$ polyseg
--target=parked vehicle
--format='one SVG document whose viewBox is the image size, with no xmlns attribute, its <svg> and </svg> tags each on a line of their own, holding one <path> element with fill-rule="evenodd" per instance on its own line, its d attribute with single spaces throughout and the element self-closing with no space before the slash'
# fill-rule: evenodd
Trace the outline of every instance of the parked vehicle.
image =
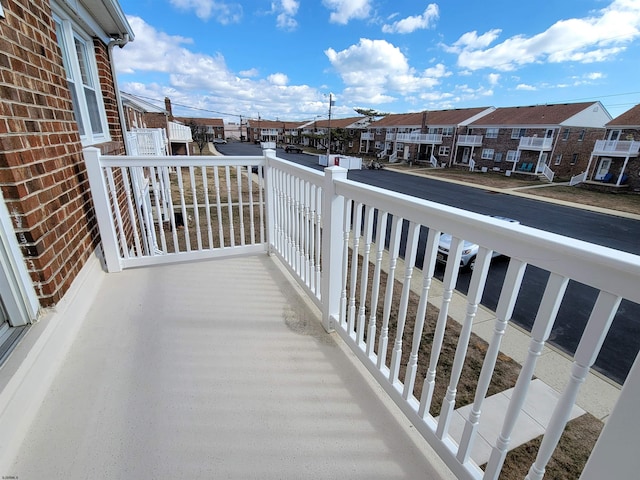
<svg viewBox="0 0 640 480">
<path fill-rule="evenodd" d="M 460 263 L 460 268 L 473 271 L 477 254 L 479 249 L 479 245 L 465 240 L 463 243 L 463 248 Z M 437 257 L 437 261 L 441 263 L 446 263 L 451 245 L 452 239 L 452 235 L 446 233 L 442 233 L 439 240 Z M 492 218 L 506 221 L 512 223 L 519 224 L 519 221 L 511 218 L 499 216 L 492 216 Z M 502 255 L 498 252 L 492 252 L 492 258 L 498 257 Z"/>
<path fill-rule="evenodd" d="M 286 153 L 301 153 L 304 151 L 303 150 L 300 146 L 296 145 L 286 145 L 284 149 Z"/>
<path fill-rule="evenodd" d="M 220 138 L 215 138 L 213 141 L 214 144 L 225 144 L 227 143 L 226 139 Z"/>
</svg>

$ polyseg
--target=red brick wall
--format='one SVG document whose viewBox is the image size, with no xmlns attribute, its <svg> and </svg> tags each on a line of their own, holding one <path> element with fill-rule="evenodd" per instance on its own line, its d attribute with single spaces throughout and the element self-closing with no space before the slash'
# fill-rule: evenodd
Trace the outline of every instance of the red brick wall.
<svg viewBox="0 0 640 480">
<path fill-rule="evenodd" d="M 3 0 L 5 18 L 0 23 L 0 186 L 9 210 L 26 263 L 42 306 L 50 306 L 58 302 L 98 244 L 99 240 L 77 126 L 74 117 L 48 0 Z M 119 129 L 112 78 L 107 72 L 106 46 L 96 42 L 101 81 L 113 141 L 102 148 L 105 153 L 122 152 L 121 133 Z"/>
</svg>

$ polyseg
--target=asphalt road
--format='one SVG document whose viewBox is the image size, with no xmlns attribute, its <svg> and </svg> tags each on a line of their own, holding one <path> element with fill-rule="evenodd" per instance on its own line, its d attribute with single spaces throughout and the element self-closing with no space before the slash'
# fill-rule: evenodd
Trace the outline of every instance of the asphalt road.
<svg viewBox="0 0 640 480">
<path fill-rule="evenodd" d="M 640 221 L 535 200 L 386 170 L 353 170 L 348 173 L 349 179 L 483 214 L 504 216 L 518 219 L 522 224 L 585 241 L 640 255 Z M 595 364 L 595 369 L 618 383 L 623 383 L 640 348 L 640 305 L 623 300 Z M 570 282 L 549 340 L 555 346 L 571 354 L 575 351 L 597 294 L 594 289 L 575 282 Z M 529 265 L 526 271 L 519 297 L 514 310 L 512 321 L 530 331 L 549 273 Z M 498 257 L 492 264 L 482 302 L 487 308 L 495 309 L 508 262 Z M 260 155 L 260 148 L 252 144 L 231 143 L 217 148 L 221 153 L 229 155 Z M 304 154 L 288 154 L 278 148 L 278 157 L 321 170 L 317 157 Z M 460 272 L 456 289 L 466 294 L 471 275 L 467 272 Z M 436 270 L 436 276 L 442 278 L 443 268 Z M 422 242 L 426 237 L 426 228 L 421 233 Z M 417 265 L 422 266 L 422 258 L 418 258 Z"/>
</svg>

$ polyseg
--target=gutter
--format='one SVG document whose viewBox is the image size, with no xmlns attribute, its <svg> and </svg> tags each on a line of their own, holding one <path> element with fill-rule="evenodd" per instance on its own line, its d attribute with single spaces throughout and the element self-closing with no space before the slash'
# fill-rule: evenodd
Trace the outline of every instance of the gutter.
<svg viewBox="0 0 640 480">
<path fill-rule="evenodd" d="M 130 148 L 128 143 L 126 123 L 124 113 L 120 92 L 118 84 L 113 54 L 113 47 L 117 45 L 122 48 L 130 41 L 130 37 L 128 33 L 126 33 L 120 37 L 112 39 L 108 45 L 108 55 L 112 74 L 118 112 L 120 126 L 121 128 L 125 155 L 130 155 Z"/>
</svg>

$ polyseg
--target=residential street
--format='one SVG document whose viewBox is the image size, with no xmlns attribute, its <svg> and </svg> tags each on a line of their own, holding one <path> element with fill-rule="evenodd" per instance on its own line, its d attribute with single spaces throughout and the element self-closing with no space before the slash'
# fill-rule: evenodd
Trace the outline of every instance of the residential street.
<svg viewBox="0 0 640 480">
<path fill-rule="evenodd" d="M 490 190 L 386 170 L 351 170 L 347 177 L 353 180 L 448 205 L 488 215 L 499 215 L 518 219 L 522 224 L 585 241 L 640 255 L 640 221 L 547 202 L 537 197 L 533 198 L 511 195 L 506 191 L 500 193 Z M 618 383 L 623 382 L 640 347 L 640 305 L 623 301 L 595 365 L 596 369 Z M 550 337 L 550 343 L 570 353 L 574 351 L 595 299 L 595 292 L 589 287 L 571 282 Z M 513 317 L 515 323 L 527 329 L 531 328 L 548 274 L 534 267 L 528 267 Z M 496 259 L 492 265 L 482 303 L 488 308 L 495 309 L 508 262 L 503 259 Z M 260 153 L 259 147 L 252 144 L 231 143 L 220 147 L 220 152 L 229 155 L 255 155 Z M 315 155 L 299 154 L 288 154 L 278 148 L 278 156 L 312 168 L 322 169 Z M 466 293 L 471 275 L 461 271 L 456 289 Z M 435 274 L 441 277 L 443 272 L 440 267 Z M 418 258 L 417 265 L 422 266 L 422 258 Z M 426 228 L 421 236 L 426 239 Z"/>
</svg>

